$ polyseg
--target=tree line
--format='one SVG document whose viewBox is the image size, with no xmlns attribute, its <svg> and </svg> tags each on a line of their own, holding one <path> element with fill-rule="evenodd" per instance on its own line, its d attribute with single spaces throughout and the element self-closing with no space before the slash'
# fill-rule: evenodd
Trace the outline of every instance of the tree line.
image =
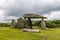
<svg viewBox="0 0 60 40">
<path fill-rule="evenodd" d="M 45 21 L 46 25 L 47 28 L 51 28 L 60 27 L 60 20 L 54 20 L 52 21 Z M 34 21 L 32 22 L 33 26 L 37 26 L 41 27 L 41 23 L 40 25 L 41 21 Z"/>
</svg>

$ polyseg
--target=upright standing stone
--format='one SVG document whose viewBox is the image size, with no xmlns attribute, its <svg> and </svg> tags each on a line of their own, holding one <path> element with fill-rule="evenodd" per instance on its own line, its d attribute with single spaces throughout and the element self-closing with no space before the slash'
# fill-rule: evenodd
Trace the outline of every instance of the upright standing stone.
<svg viewBox="0 0 60 40">
<path fill-rule="evenodd" d="M 11 27 L 13 27 L 14 28 L 16 23 L 14 19 L 13 19 L 11 23 Z"/>
<path fill-rule="evenodd" d="M 26 28 L 32 29 L 32 23 L 30 18 L 26 18 L 28 19 L 25 18 L 25 29 Z"/>
<path fill-rule="evenodd" d="M 31 30 L 32 28 L 32 22 L 30 18 L 28 18 L 28 25 Z"/>
<path fill-rule="evenodd" d="M 17 21 L 16 25 L 14 26 L 17 28 L 24 28 L 25 24 L 24 26 L 24 22 L 23 18 L 19 18 Z"/>
<path fill-rule="evenodd" d="M 27 21 L 25 17 L 24 19 L 24 21 L 25 19 L 24 28 L 28 28 L 28 22 L 27 24 L 28 20 Z"/>
<path fill-rule="evenodd" d="M 41 23 L 41 28 L 44 29 L 46 29 L 45 20 L 44 22 L 43 17 Z"/>
</svg>

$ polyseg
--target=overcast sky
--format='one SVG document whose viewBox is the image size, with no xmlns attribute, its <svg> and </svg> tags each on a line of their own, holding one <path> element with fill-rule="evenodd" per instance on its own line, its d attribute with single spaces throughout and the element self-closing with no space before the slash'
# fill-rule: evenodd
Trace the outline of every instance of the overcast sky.
<svg viewBox="0 0 60 40">
<path fill-rule="evenodd" d="M 12 19 L 16 19 L 20 17 L 24 14 L 27 13 L 31 13 L 41 15 L 43 15 L 47 17 L 47 20 L 56 20 L 60 19 L 60 0 L 0 0 L 0 22 L 5 21 L 10 21 Z"/>
</svg>

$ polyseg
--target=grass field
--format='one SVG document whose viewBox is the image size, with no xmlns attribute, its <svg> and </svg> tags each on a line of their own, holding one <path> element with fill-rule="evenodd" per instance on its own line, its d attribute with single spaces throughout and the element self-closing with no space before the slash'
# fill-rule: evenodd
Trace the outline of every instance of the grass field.
<svg viewBox="0 0 60 40">
<path fill-rule="evenodd" d="M 0 40 L 60 40 L 60 28 L 51 28 L 50 30 L 50 28 L 47 30 L 41 30 L 41 28 L 39 33 L 27 32 L 22 32 L 21 29 L 16 29 L 8 27 L 0 27 Z"/>
</svg>

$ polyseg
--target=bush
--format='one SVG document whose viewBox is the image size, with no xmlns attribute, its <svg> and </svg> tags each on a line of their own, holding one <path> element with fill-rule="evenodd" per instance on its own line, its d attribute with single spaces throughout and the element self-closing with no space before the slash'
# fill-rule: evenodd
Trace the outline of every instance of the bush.
<svg viewBox="0 0 60 40">
<path fill-rule="evenodd" d="M 51 28 L 57 27 L 56 26 L 56 24 L 51 21 L 47 21 L 46 23 L 46 27 Z"/>
<path fill-rule="evenodd" d="M 60 24 L 56 24 L 57 27 L 60 27 Z"/>
<path fill-rule="evenodd" d="M 41 27 L 41 21 L 33 21 L 32 25 L 35 27 L 36 26 L 37 28 L 37 26 Z"/>
<path fill-rule="evenodd" d="M 0 23 L 0 27 L 10 27 L 11 25 L 12 24 L 6 23 Z"/>
<path fill-rule="evenodd" d="M 60 20 L 54 20 L 53 23 L 58 24 L 60 24 Z"/>
<path fill-rule="evenodd" d="M 46 26 L 47 28 L 51 28 L 60 27 L 60 20 L 55 20 L 53 21 L 46 21 Z M 41 21 L 35 21 L 34 23 L 33 21 L 33 26 L 39 26 L 40 27 L 41 26 L 40 22 L 41 24 Z"/>
</svg>

